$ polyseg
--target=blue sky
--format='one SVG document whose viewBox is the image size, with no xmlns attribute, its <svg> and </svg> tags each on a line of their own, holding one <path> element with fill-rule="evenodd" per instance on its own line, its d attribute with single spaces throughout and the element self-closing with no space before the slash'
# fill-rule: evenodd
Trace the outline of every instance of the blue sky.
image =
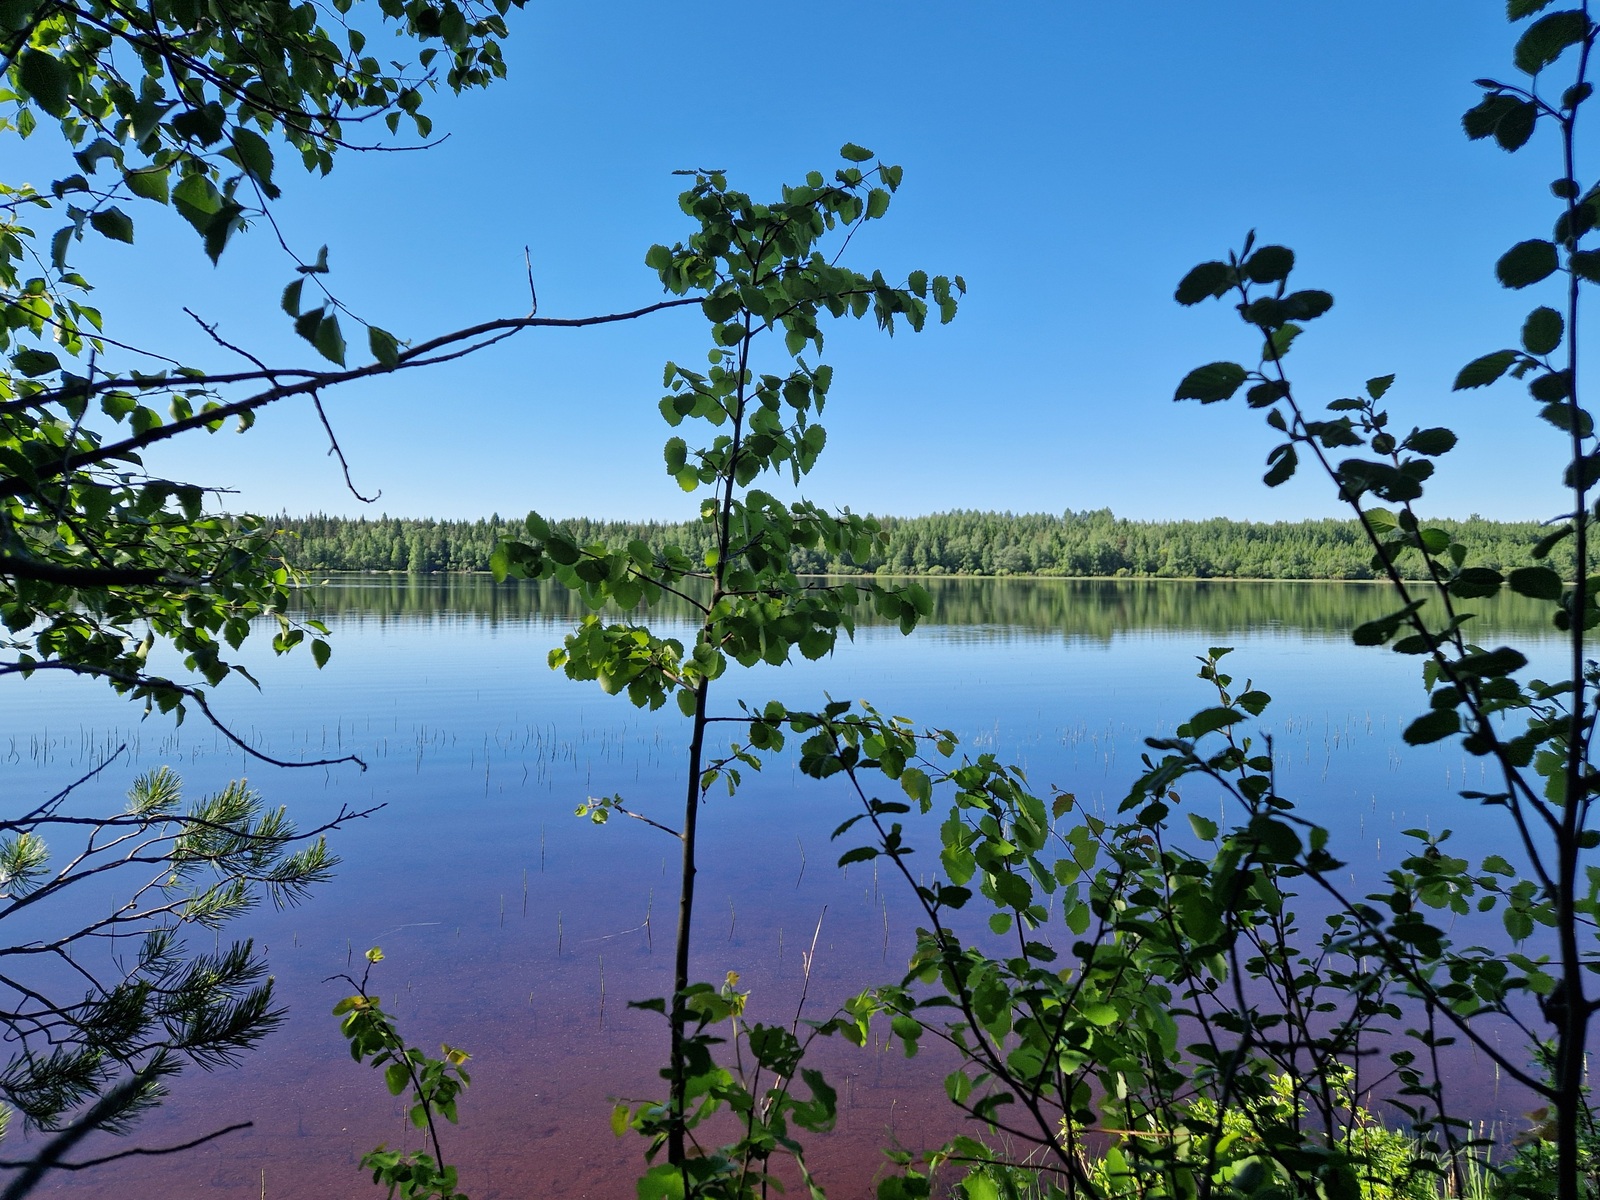
<svg viewBox="0 0 1600 1200">
<path fill-rule="evenodd" d="M 833 170 L 839 144 L 855 140 L 906 169 L 892 212 L 852 243 L 853 265 L 900 276 L 913 267 L 965 275 L 971 292 L 954 324 L 889 339 L 866 324 L 828 331 L 836 373 L 827 452 L 805 491 L 824 505 L 906 515 L 957 508 L 1057 511 L 1108 506 L 1124 517 L 1295 517 L 1337 514 L 1327 482 L 1310 478 L 1270 492 L 1258 482 L 1272 436 L 1243 405 L 1173 404 L 1174 385 L 1193 365 L 1254 354 L 1255 340 L 1222 305 L 1180 310 L 1171 292 L 1190 265 L 1221 255 L 1251 228 L 1298 251 L 1297 283 L 1333 291 L 1337 306 L 1302 338 L 1289 358 L 1305 399 L 1352 394 L 1369 375 L 1399 374 L 1390 396 L 1397 426 L 1449 424 L 1462 435 L 1425 504 L 1436 514 L 1543 518 L 1560 511 L 1560 441 L 1516 384 L 1454 396 L 1449 383 L 1465 360 L 1514 342 L 1524 313 L 1547 295 L 1501 291 L 1492 264 L 1516 240 L 1548 235 L 1557 158 L 1549 132 L 1514 157 L 1459 131 L 1477 76 L 1509 76 L 1513 31 L 1498 0 L 1154 3 L 811 3 L 806 5 L 534 4 L 513 18 L 508 81 L 479 94 L 433 102 L 444 144 L 424 153 L 347 156 L 327 180 L 285 174 L 279 222 L 304 254 L 326 242 L 339 296 L 372 321 L 412 339 L 527 309 L 524 244 L 532 258 L 543 316 L 574 316 L 629 309 L 661 296 L 643 253 L 686 234 L 673 168 L 715 166 L 760 199 L 811 169 Z M 187 440 L 151 460 L 160 470 L 238 489 L 233 508 L 460 517 L 505 513 L 683 518 L 695 506 L 662 471 L 661 363 L 704 361 L 700 321 L 690 312 L 602 330 L 530 332 L 473 360 L 325 396 L 359 486 L 384 493 L 370 509 L 347 493 L 308 403 L 294 400 L 264 414 L 253 432 Z M 117 337 L 183 348 L 223 367 L 180 311 L 187 303 L 233 339 L 278 362 L 313 361 L 276 306 L 292 269 L 265 228 L 237 242 L 214 270 L 176 217 L 140 209 L 138 246 L 87 246 L 79 258 Z"/>
</svg>

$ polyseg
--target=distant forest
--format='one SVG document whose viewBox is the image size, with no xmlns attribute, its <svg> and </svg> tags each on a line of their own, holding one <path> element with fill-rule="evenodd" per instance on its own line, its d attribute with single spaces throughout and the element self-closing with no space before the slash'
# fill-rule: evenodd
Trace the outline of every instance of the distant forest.
<svg viewBox="0 0 1600 1200">
<path fill-rule="evenodd" d="M 1328 519 L 1291 522 L 1250 522 L 1218 518 L 1195 521 L 1132 521 L 1104 509 L 1055 515 L 960 511 L 910 518 L 879 517 L 890 538 L 884 554 L 862 562 L 834 559 L 807 550 L 793 553 L 794 567 L 802 574 L 878 573 L 939 575 L 1363 580 L 1373 578 L 1370 549 L 1354 521 Z M 286 561 L 304 571 L 391 571 L 412 573 L 486 571 L 498 539 L 522 534 L 522 523 L 495 517 L 477 522 L 317 516 L 278 518 Z M 1549 529 L 1532 522 L 1497 522 L 1475 517 L 1464 520 L 1433 520 L 1424 524 L 1446 530 L 1469 549 L 1468 564 L 1505 569 L 1530 564 L 1529 548 Z M 571 519 L 559 524 L 582 544 L 602 543 L 617 549 L 638 538 L 653 546 L 675 543 L 697 560 L 709 544 L 705 527 L 698 523 L 618 522 Z M 1568 540 L 1551 553 L 1550 564 L 1571 579 L 1574 567 Z"/>
</svg>

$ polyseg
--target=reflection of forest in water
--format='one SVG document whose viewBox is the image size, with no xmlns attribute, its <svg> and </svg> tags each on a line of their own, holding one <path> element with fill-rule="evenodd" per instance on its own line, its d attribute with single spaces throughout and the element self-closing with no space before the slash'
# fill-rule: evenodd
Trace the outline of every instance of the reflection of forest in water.
<svg viewBox="0 0 1600 1200">
<path fill-rule="evenodd" d="M 1134 632 L 1194 632 L 1209 636 L 1278 630 L 1301 635 L 1338 636 L 1399 606 L 1383 584 L 1127 580 L 921 578 L 934 603 L 929 625 L 1045 633 L 1099 641 Z M 496 582 L 488 576 L 471 574 L 381 575 L 340 575 L 304 593 L 312 613 L 347 620 L 387 620 L 449 615 L 497 622 L 576 622 L 591 611 L 578 595 L 549 580 Z M 1478 613 L 1476 638 L 1553 635 L 1549 604 L 1505 592 L 1493 598 L 1457 602 L 1457 610 Z M 683 600 L 667 595 L 655 613 L 662 620 L 687 622 L 695 614 Z M 885 625 L 865 602 L 856 613 L 861 625 Z M 612 609 L 610 619 L 626 619 Z"/>
</svg>

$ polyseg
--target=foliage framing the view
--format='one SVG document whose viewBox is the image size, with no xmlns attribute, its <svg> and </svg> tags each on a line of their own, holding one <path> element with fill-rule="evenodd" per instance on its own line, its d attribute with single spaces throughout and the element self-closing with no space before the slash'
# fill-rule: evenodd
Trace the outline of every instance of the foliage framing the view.
<svg viewBox="0 0 1600 1200">
<path fill-rule="evenodd" d="M 1582 1198 L 1600 1190 L 1583 1052 L 1594 1012 L 1600 884 L 1590 812 L 1600 779 L 1591 761 L 1600 674 L 1588 659 L 1586 632 L 1600 622 L 1587 542 L 1600 461 L 1592 418 L 1579 401 L 1577 336 L 1582 285 L 1600 281 L 1600 254 L 1584 244 L 1600 218 L 1600 190 L 1576 176 L 1576 133 L 1597 27 L 1586 6 L 1546 13 L 1542 0 L 1509 0 L 1512 21 L 1528 20 L 1513 57 L 1527 84 L 1479 80 L 1483 98 L 1463 119 L 1468 136 L 1518 151 L 1543 124 L 1559 138 L 1562 172 L 1550 188 L 1560 206 L 1552 237 L 1520 241 L 1495 264 L 1500 284 L 1520 290 L 1555 276 L 1563 296 L 1528 313 L 1518 347 L 1485 353 L 1460 371 L 1456 388 L 1484 387 L 1507 375 L 1525 381 L 1543 419 L 1565 434 L 1570 507 L 1532 549 L 1533 562 L 1506 572 L 1471 561 L 1466 545 L 1416 513 L 1427 479 L 1457 439 L 1448 428 L 1391 429 L 1385 375 L 1316 416 L 1303 406 L 1284 365 L 1295 338 L 1334 304 L 1328 292 L 1290 287 L 1294 253 L 1247 238 L 1240 251 L 1192 269 L 1176 290 L 1182 305 L 1226 298 L 1262 340 L 1256 367 L 1217 361 L 1188 373 L 1174 396 L 1213 404 L 1240 392 L 1285 439 L 1269 455 L 1265 483 L 1277 487 L 1309 459 L 1326 473 L 1354 514 L 1397 606 L 1353 631 L 1355 642 L 1419 657 L 1430 708 L 1404 730 L 1413 746 L 1455 737 L 1499 777 L 1463 800 L 1502 812 L 1517 851 L 1472 864 L 1450 852 L 1448 832 L 1408 831 L 1416 846 L 1370 895 L 1350 895 L 1330 838 L 1281 793 L 1271 737 L 1246 734 L 1271 697 L 1228 673 L 1220 646 L 1201 660 L 1216 701 L 1160 740 L 1115 820 L 1086 811 L 1064 831 L 1056 823 L 1079 808 L 1070 794 L 1046 803 L 991 757 L 940 768 L 954 740 L 869 711 L 808 724 L 802 769 L 849 781 L 876 836 L 843 860 L 888 859 L 915 892 L 928 919 L 905 980 L 860 996 L 837 1025 L 858 1042 L 881 1013 L 912 1054 L 928 1033 L 953 1044 L 965 1064 L 946 1080 L 951 1099 L 1028 1156 L 962 1137 L 878 1189 L 881 1198 L 932 1195 L 931 1167 L 965 1161 L 967 1196 L 1375 1196 L 1461 1194 L 1473 1178 L 1495 1195 Z M 1548 1116 L 1500 1163 L 1450 1103 L 1445 1054 L 1466 1043 L 1548 1104 Z M 1508 589 L 1544 605 L 1569 650 L 1567 680 L 1518 679 L 1529 663 L 1518 649 L 1475 644 L 1470 603 Z M 910 800 L 929 810 L 942 786 L 956 790 L 942 833 L 941 879 L 912 874 L 895 814 Z M 964 941 L 947 915 L 982 900 L 993 935 L 1015 940 L 1003 954 Z M 1415 1140 L 1378 1137 L 1358 1098 L 1382 1084 Z M 1236 815 L 1219 823 L 1188 809 L 1188 837 L 1178 834 L 1179 791 L 1219 790 Z M 1497 913 L 1510 947 L 1460 944 L 1451 924 L 1470 913 Z M 1292 910 L 1295 890 L 1310 886 L 1335 902 L 1321 935 L 1303 932 Z M 1554 101 L 1539 89 L 1561 60 L 1577 64 Z M 1546 561 L 1565 542 L 1576 566 L 1569 579 Z M 874 795 L 871 774 L 899 781 L 904 798 Z M 1059 919 L 1073 936 L 1067 958 L 1058 954 Z"/>
<path fill-rule="evenodd" d="M 85 236 L 134 244 L 136 221 L 166 205 L 189 222 L 213 261 L 252 220 L 271 222 L 285 152 L 311 172 L 328 173 L 338 151 L 367 148 L 405 122 L 422 139 L 432 132 L 423 97 L 441 83 L 458 92 L 505 74 L 499 43 L 513 0 L 488 4 L 389 0 L 357 7 L 345 0 L 326 10 L 282 0 L 204 5 L 153 0 L 141 6 L 21 1 L 0 7 L 0 36 L 5 74 L 0 132 L 24 138 L 56 131 L 63 149 L 61 172 L 45 189 L 0 179 L 0 353 L 0 615 L 12 637 L 4 674 L 56 668 L 96 675 L 166 710 L 204 697 L 194 688 L 150 675 L 145 666 L 153 639 L 171 643 L 209 684 L 229 674 L 227 647 L 237 648 L 257 615 L 277 617 L 276 650 L 288 649 L 306 636 L 285 617 L 287 575 L 269 567 L 270 529 L 258 521 L 223 522 L 203 515 L 205 488 L 144 473 L 142 448 L 188 430 L 216 432 L 234 417 L 246 426 L 275 392 L 315 394 L 306 371 L 275 373 L 241 349 L 247 370 L 216 371 L 183 364 L 154 347 L 131 347 L 110 336 L 72 259 Z M 283 300 L 298 329 L 323 357 L 342 367 L 346 356 L 337 300 L 324 286 L 326 252 L 298 266 Z M 398 340 L 373 326 L 366 339 L 379 366 L 400 365 Z M 312 644 L 319 664 L 329 651 L 319 635 Z M 224 393 L 256 385 L 244 400 Z"/>
<path fill-rule="evenodd" d="M 87 817 L 74 805 L 76 785 L 0 825 L 0 921 L 19 931 L 0 943 L 0 1025 L 14 1048 L 0 1068 L 0 1097 L 31 1129 L 52 1134 L 26 1159 L 0 1162 L 15 1172 L 1 1195 L 7 1200 L 27 1194 L 52 1169 L 82 1169 L 64 1157 L 93 1132 L 126 1132 L 141 1113 L 155 1105 L 183 1067 L 229 1065 L 283 1022 L 263 960 L 248 939 L 220 947 L 220 929 L 267 898 L 278 907 L 297 903 L 338 864 L 322 837 L 326 831 L 360 814 L 342 808 L 333 820 L 308 832 L 297 831 L 283 809 L 266 810 L 260 796 L 239 780 L 197 802 L 184 803 L 179 777 L 163 766 L 136 779 L 121 814 Z M 103 884 L 109 871 L 130 881 L 111 911 L 86 911 L 81 898 Z M 203 930 L 219 938 L 213 953 L 192 953 L 184 943 L 185 929 Z M 123 963 L 107 973 L 121 940 Z M 138 1151 L 118 1151 L 99 1160 L 114 1160 Z"/>
</svg>

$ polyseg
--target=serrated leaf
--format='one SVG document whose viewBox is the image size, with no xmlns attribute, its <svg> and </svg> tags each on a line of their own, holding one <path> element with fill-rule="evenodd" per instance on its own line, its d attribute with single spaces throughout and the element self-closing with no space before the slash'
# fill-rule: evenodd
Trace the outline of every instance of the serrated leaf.
<svg viewBox="0 0 1600 1200">
<path fill-rule="evenodd" d="M 1524 347 L 1531 355 L 1544 356 L 1558 348 L 1564 335 L 1564 322 L 1560 312 L 1547 306 L 1541 306 L 1530 313 L 1523 326 L 1522 339 Z"/>
<path fill-rule="evenodd" d="M 1515 245 L 1497 260 L 1495 272 L 1502 285 L 1512 289 L 1520 289 L 1541 281 L 1556 271 L 1559 265 L 1556 247 L 1550 242 L 1540 239 L 1529 239 Z"/>
<path fill-rule="evenodd" d="M 1574 272 L 1584 279 L 1590 282 L 1600 282 L 1600 251 L 1588 250 L 1579 250 L 1572 253 L 1569 258 L 1569 262 Z"/>
<path fill-rule="evenodd" d="M 1514 152 L 1527 143 L 1536 128 L 1539 112 L 1537 106 L 1531 102 L 1517 101 L 1504 97 L 1512 102 L 1504 106 L 1494 126 L 1493 135 L 1497 144 L 1508 152 Z"/>
<path fill-rule="evenodd" d="M 1191 306 L 1209 298 L 1222 296 L 1233 282 L 1233 269 L 1218 260 L 1199 264 L 1187 273 L 1176 289 L 1175 298 L 1180 305 Z"/>
<path fill-rule="evenodd" d="M 10 361 L 14 369 L 24 376 L 35 378 L 60 369 L 60 362 L 55 354 L 31 348 L 24 348 L 13 354 Z"/>
<path fill-rule="evenodd" d="M 1421 745 L 1433 743 L 1458 732 L 1460 728 L 1460 717 L 1454 709 L 1434 709 L 1415 720 L 1404 730 L 1403 737 L 1408 745 Z"/>
<path fill-rule="evenodd" d="M 1297 320 L 1310 320 L 1322 316 L 1332 308 L 1334 301 L 1330 293 L 1319 290 L 1301 290 L 1286 295 L 1282 301 L 1287 317 Z"/>
<path fill-rule="evenodd" d="M 341 367 L 345 365 L 346 345 L 341 332 L 337 316 L 332 313 L 323 317 L 317 328 L 313 343 L 320 354 Z"/>
<path fill-rule="evenodd" d="M 377 326 L 368 326 L 369 349 L 377 363 L 387 367 L 395 367 L 399 361 L 399 345 L 397 339 L 387 331 Z"/>
<path fill-rule="evenodd" d="M 1541 373 L 1528 384 L 1529 393 L 1536 399 L 1548 403 L 1556 403 L 1567 399 L 1571 393 L 1570 375 L 1564 370 Z"/>
<path fill-rule="evenodd" d="M 1565 486 L 1587 490 L 1600 480 L 1600 453 L 1590 453 L 1582 456 L 1568 465 L 1564 475 Z"/>
<path fill-rule="evenodd" d="M 1230 398 L 1244 382 L 1248 375 L 1245 369 L 1237 364 L 1229 362 L 1216 362 L 1195 369 L 1188 374 L 1180 384 L 1174 396 L 1174 400 L 1195 399 L 1206 404 Z"/>
<path fill-rule="evenodd" d="M 301 296 L 304 282 L 304 278 L 299 278 L 287 285 L 282 294 L 281 305 L 286 314 L 297 318 L 300 314 Z"/>
<path fill-rule="evenodd" d="M 97 232 L 110 239 L 130 244 L 134 242 L 134 231 L 132 219 L 118 207 L 113 206 L 90 214 L 89 223 Z"/>
<path fill-rule="evenodd" d="M 1277 245 L 1267 245 L 1259 248 L 1243 263 L 1242 270 L 1252 281 L 1265 284 L 1278 282 L 1287 278 L 1293 267 L 1295 259 L 1291 249 Z"/>
<path fill-rule="evenodd" d="M 1403 442 L 1403 447 L 1419 454 L 1430 456 L 1442 455 L 1452 449 L 1457 443 L 1457 435 L 1447 428 L 1437 427 L 1415 431 Z"/>
<path fill-rule="evenodd" d="M 153 167 L 125 172 L 124 181 L 132 193 L 141 198 L 155 201 L 164 205 L 169 203 L 169 179 L 167 167 Z"/>
<path fill-rule="evenodd" d="M 851 143 L 847 143 L 839 150 L 840 156 L 851 162 L 863 162 L 868 161 L 874 157 L 873 152 L 861 146 Z"/>
<path fill-rule="evenodd" d="M 30 47 L 23 50 L 17 61 L 17 79 L 44 112 L 59 119 L 66 116 L 69 110 L 72 73 L 63 63 L 43 50 Z"/>
<path fill-rule="evenodd" d="M 205 222 L 197 222 L 199 217 L 208 217 L 219 211 L 223 203 L 221 195 L 210 181 L 203 174 L 190 174 L 184 176 L 171 193 L 172 201 L 191 223 L 201 228 Z"/>
<path fill-rule="evenodd" d="M 1558 59 L 1565 49 L 1583 40 L 1589 32 L 1589 18 L 1580 10 L 1563 10 L 1545 15 L 1528 27 L 1519 39 L 1514 51 L 1514 61 L 1518 69 L 1530 75 L 1535 75 Z"/>
<path fill-rule="evenodd" d="M 1263 483 L 1269 487 L 1279 486 L 1293 476 L 1298 466 L 1298 456 L 1293 444 L 1286 443 L 1275 449 L 1269 457 L 1270 466 L 1263 476 Z"/>
<path fill-rule="evenodd" d="M 1490 385 L 1497 381 L 1520 356 L 1514 350 L 1501 350 L 1480 357 L 1467 364 L 1458 374 L 1453 386 L 1453 390 L 1463 390 Z"/>
</svg>

